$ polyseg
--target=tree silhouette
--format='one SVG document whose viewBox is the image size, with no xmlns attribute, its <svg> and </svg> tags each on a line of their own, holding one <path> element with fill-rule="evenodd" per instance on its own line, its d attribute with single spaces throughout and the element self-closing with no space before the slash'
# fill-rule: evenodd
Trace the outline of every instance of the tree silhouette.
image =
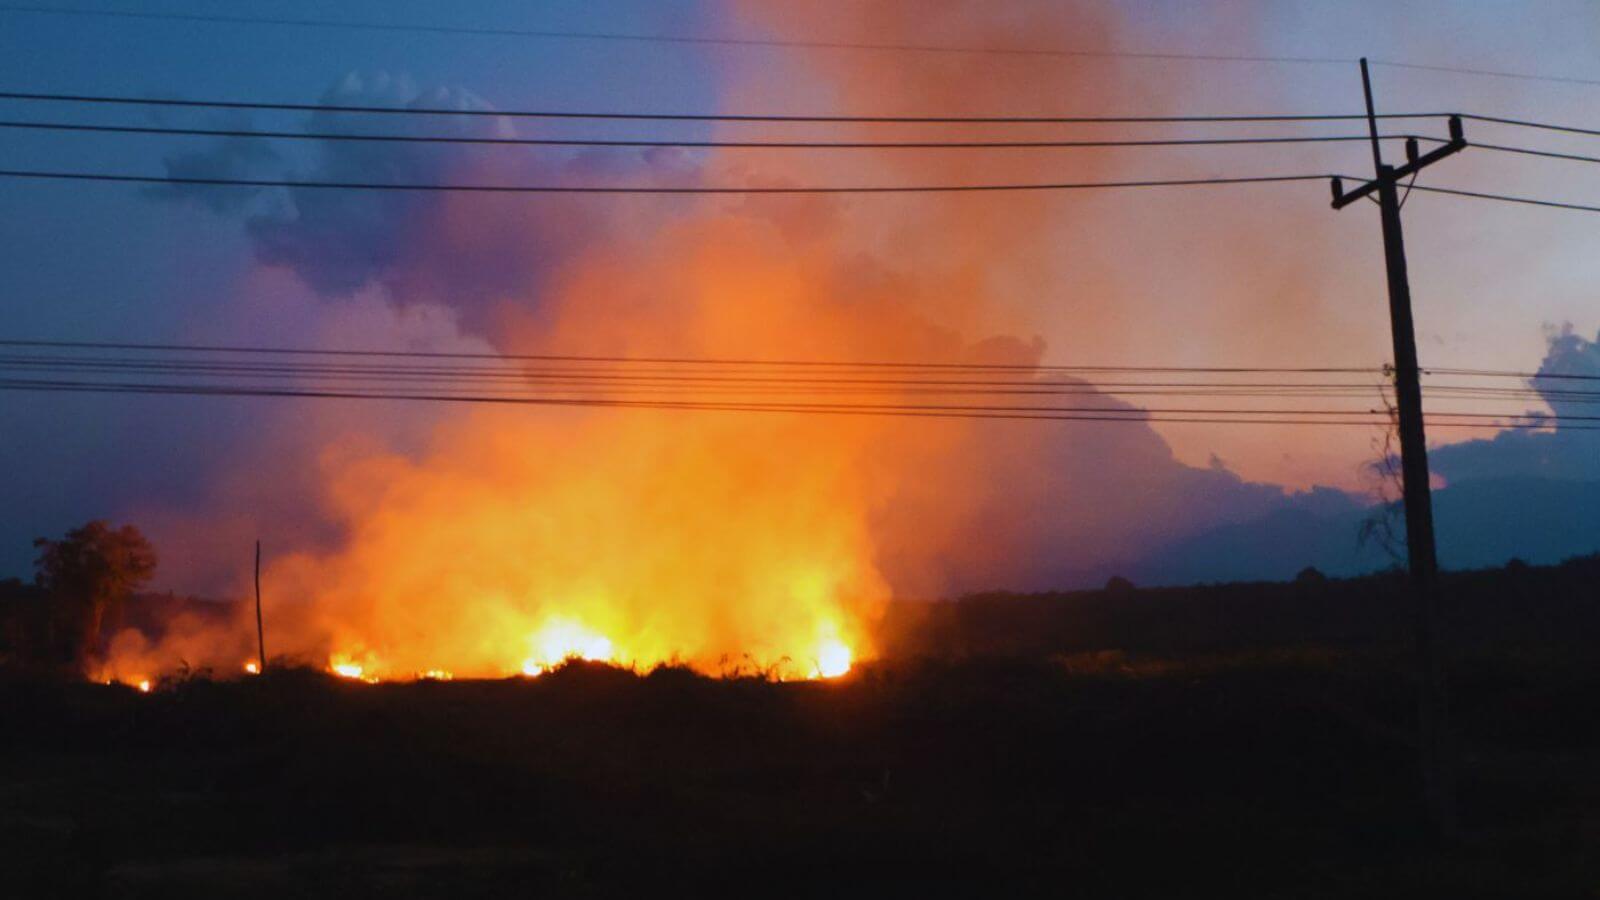
<svg viewBox="0 0 1600 900">
<path fill-rule="evenodd" d="M 157 561 L 155 550 L 142 533 L 130 524 L 116 529 L 100 519 L 68 532 L 62 540 L 36 539 L 33 545 L 40 551 L 35 563 L 37 584 L 51 595 L 53 632 L 62 660 L 81 668 L 86 659 L 99 653 L 103 628 L 118 624 L 127 595 L 146 584 L 153 575 Z"/>
</svg>

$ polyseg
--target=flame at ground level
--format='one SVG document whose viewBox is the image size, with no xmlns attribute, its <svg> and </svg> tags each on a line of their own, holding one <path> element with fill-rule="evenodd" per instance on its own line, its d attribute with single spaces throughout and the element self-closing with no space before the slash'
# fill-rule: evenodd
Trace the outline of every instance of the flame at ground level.
<svg viewBox="0 0 1600 900">
<path fill-rule="evenodd" d="M 480 676 L 507 677 L 519 674 L 528 677 L 540 676 L 565 663 L 573 661 L 601 662 L 633 668 L 680 663 L 676 656 L 663 659 L 641 658 L 618 649 L 610 639 L 570 618 L 556 617 L 527 639 L 531 653 L 517 665 L 505 664 L 498 669 L 476 670 Z M 780 679 L 799 678 L 835 678 L 847 674 L 852 666 L 853 654 L 850 648 L 838 639 L 830 637 L 821 640 L 802 665 L 789 657 L 766 661 L 748 658 L 724 667 L 722 674 L 759 674 Z M 405 674 L 392 671 L 372 654 L 363 655 L 360 662 L 355 661 L 355 654 L 341 652 L 331 656 L 327 665 L 328 671 L 343 678 L 373 683 L 389 680 L 454 680 L 453 671 L 436 668 Z"/>
<path fill-rule="evenodd" d="M 566 422 L 493 413 L 471 413 L 439 425 L 435 448 L 415 455 L 375 454 L 363 447 L 330 457 L 326 473 L 332 513 L 346 525 L 346 537 L 331 550 L 285 555 L 263 572 L 266 638 L 283 653 L 353 679 L 408 680 L 433 671 L 468 679 L 537 675 L 571 658 L 638 669 L 680 664 L 709 675 L 754 674 L 787 679 L 836 676 L 873 651 L 872 628 L 891 591 L 877 568 L 869 524 L 876 483 L 860 465 L 866 423 L 846 423 L 819 432 L 814 420 L 597 414 Z M 230 669 L 250 654 L 250 641 L 241 639 Z M 238 631 L 247 636 L 255 622 L 241 612 Z"/>
<path fill-rule="evenodd" d="M 873 629 L 893 592 L 887 574 L 926 560 L 935 580 L 943 551 L 972 517 L 963 477 L 971 471 L 965 423 L 668 410 L 449 409 L 427 424 L 426 437 L 389 444 L 356 430 L 334 429 L 318 458 L 316 513 L 337 539 L 271 558 L 261 575 L 266 639 L 275 652 L 355 679 L 404 680 L 435 670 L 466 679 L 534 675 L 573 657 L 640 669 L 682 664 L 706 674 L 753 674 L 786 679 L 837 677 L 877 651 Z M 839 267 L 827 247 L 802 261 L 780 229 L 754 229 L 719 214 L 672 229 L 637 249 L 642 259 L 589 259 L 571 273 L 559 295 L 541 299 L 539 319 L 506 343 L 551 352 L 579 346 L 710 359 L 737 354 L 753 357 L 943 358 L 966 349 L 960 334 L 929 323 L 909 304 L 863 295 L 855 266 Z M 129 644 L 131 661 L 163 667 L 180 658 L 234 671 L 255 653 L 254 621 L 244 604 L 230 634 L 185 633 L 155 649 Z"/>
<path fill-rule="evenodd" d="M 539 675 L 553 666 L 568 659 L 611 662 L 615 651 L 612 643 L 608 638 L 587 629 L 577 622 L 566 619 L 555 619 L 548 624 L 532 639 L 533 653 L 521 663 L 521 673 L 530 676 Z"/>
<path fill-rule="evenodd" d="M 819 648 L 816 670 L 816 674 L 820 677 L 836 677 L 844 675 L 850 670 L 852 663 L 852 653 L 848 647 L 837 641 L 828 641 Z"/>
</svg>

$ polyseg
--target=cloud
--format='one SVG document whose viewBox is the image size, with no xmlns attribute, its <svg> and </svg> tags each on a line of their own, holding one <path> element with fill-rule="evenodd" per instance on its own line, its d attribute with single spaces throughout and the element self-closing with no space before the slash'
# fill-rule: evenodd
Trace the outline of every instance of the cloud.
<svg viewBox="0 0 1600 900">
<path fill-rule="evenodd" d="M 1553 431 L 1506 430 L 1490 439 L 1468 441 L 1438 448 L 1430 453 L 1431 466 L 1451 483 L 1485 478 L 1524 477 L 1580 481 L 1600 481 L 1600 432 L 1582 427 L 1593 423 L 1555 421 Z M 1557 416 L 1596 416 L 1596 406 L 1572 392 L 1592 390 L 1594 382 L 1550 376 L 1577 376 L 1600 379 L 1600 334 L 1593 341 L 1581 337 L 1568 325 L 1551 333 L 1546 355 L 1529 386 L 1537 390 Z"/>
<path fill-rule="evenodd" d="M 1447 568 L 1464 569 L 1499 565 L 1514 557 L 1535 563 L 1552 563 L 1600 548 L 1600 434 L 1574 423 L 1555 421 L 1553 431 L 1507 430 L 1490 437 L 1430 449 L 1430 467 L 1448 483 L 1433 493 L 1440 563 Z M 1205 529 L 1155 550 L 1130 570 L 1149 580 L 1163 583 L 1269 577 L 1288 578 L 1303 565 L 1314 565 L 1330 574 L 1357 574 L 1394 564 L 1380 545 L 1355 541 L 1362 522 L 1380 513 L 1378 508 L 1347 506 L 1341 501 L 1317 510 L 1293 502 L 1257 520 Z M 1530 384 L 1557 415 L 1594 416 L 1594 408 L 1571 392 L 1588 390 L 1584 381 L 1550 376 L 1600 377 L 1600 335 L 1589 341 L 1567 326 L 1551 331 L 1547 353 Z"/>
<path fill-rule="evenodd" d="M 242 137 L 222 137 L 214 140 L 207 148 L 168 155 L 163 161 L 168 177 L 176 179 L 260 179 L 275 176 L 283 160 L 272 145 L 261 140 Z M 145 189 L 146 195 L 159 200 L 192 203 L 218 214 L 240 213 L 267 188 L 170 183 L 151 186 Z M 221 116 L 208 121 L 207 127 L 221 129 L 250 129 L 251 119 L 241 116 Z"/>
<path fill-rule="evenodd" d="M 298 187 L 282 189 L 283 201 L 265 210 L 248 205 L 259 189 L 164 185 L 154 195 L 198 203 L 218 213 L 242 213 L 259 261 L 290 270 L 315 291 L 327 297 L 347 297 L 370 285 L 382 286 L 398 305 L 444 301 L 457 310 L 464 327 L 478 334 L 491 334 L 498 305 L 535 302 L 560 264 L 623 227 L 640 228 L 640 216 L 616 216 L 627 200 L 549 195 L 457 195 L 431 191 L 369 191 Z M 486 184 L 567 186 L 588 183 L 690 183 L 698 176 L 695 156 L 667 149 L 521 147 L 328 140 L 295 143 L 296 154 L 282 153 L 260 140 L 224 137 L 205 150 L 167 157 L 168 172 L 183 177 L 273 177 L 299 181 L 389 184 Z M 323 104 L 492 111 L 491 105 L 469 90 L 443 87 L 421 91 L 406 77 L 352 72 L 322 95 Z M 388 117 L 377 123 L 334 112 L 314 112 L 304 121 L 307 132 L 506 138 L 524 133 L 515 120 L 493 116 Z M 655 213 L 671 213 L 671 201 L 650 206 Z"/>
</svg>

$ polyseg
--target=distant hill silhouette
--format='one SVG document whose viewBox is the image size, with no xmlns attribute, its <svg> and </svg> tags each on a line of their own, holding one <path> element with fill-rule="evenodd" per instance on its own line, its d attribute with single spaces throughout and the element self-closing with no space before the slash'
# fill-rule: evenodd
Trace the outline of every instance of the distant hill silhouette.
<svg viewBox="0 0 1600 900">
<path fill-rule="evenodd" d="M 1531 477 L 1510 477 L 1465 481 L 1434 492 L 1441 564 L 1448 569 L 1468 569 L 1498 566 L 1515 557 L 1534 564 L 1549 564 L 1600 550 L 1600 481 L 1576 481 Z M 1308 565 L 1335 577 L 1379 571 L 1396 563 L 1379 544 L 1359 541 L 1362 520 L 1372 514 L 1372 508 L 1350 509 L 1329 515 L 1303 507 L 1289 507 L 1252 522 L 1218 527 L 1173 543 L 1125 567 L 1137 582 L 1168 585 L 1249 580 L 1287 580 Z"/>
</svg>

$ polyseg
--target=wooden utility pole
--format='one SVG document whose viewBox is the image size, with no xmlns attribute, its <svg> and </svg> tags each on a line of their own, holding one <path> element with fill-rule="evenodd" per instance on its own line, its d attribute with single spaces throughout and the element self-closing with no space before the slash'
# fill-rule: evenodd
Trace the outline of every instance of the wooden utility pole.
<svg viewBox="0 0 1600 900">
<path fill-rule="evenodd" d="M 258 638 L 258 662 L 259 672 L 264 674 L 267 666 L 264 645 L 264 635 L 261 602 L 261 584 L 260 579 L 261 545 L 258 539 L 255 544 L 255 564 L 254 571 L 255 593 L 255 609 Z"/>
<path fill-rule="evenodd" d="M 1438 570 L 1418 363 L 1400 212 L 1399 182 L 1433 163 L 1466 147 L 1459 117 L 1449 118 L 1450 141 L 1419 157 L 1416 139 L 1406 140 L 1406 164 L 1397 168 L 1383 162 L 1367 59 L 1361 59 L 1360 64 L 1375 173 L 1374 180 L 1346 193 L 1339 178 L 1333 178 L 1333 209 L 1339 209 L 1373 193 L 1377 195 L 1386 263 L 1394 359 L 1394 385 L 1397 404 L 1407 548 L 1419 667 L 1419 713 L 1418 748 L 1424 799 L 1429 820 L 1436 833 L 1445 837 L 1454 829 L 1454 791 L 1450 747 Z"/>
</svg>

